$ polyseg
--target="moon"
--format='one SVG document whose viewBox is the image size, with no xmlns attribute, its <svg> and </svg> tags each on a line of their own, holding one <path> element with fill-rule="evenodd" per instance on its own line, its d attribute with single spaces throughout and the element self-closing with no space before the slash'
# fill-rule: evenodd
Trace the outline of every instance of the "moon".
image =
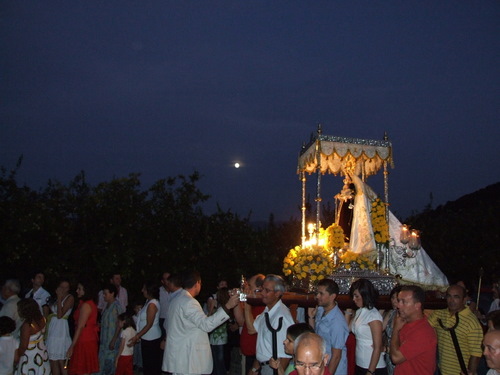
<svg viewBox="0 0 500 375">
<path fill-rule="evenodd" d="M 234 162 L 234 166 L 236 169 L 240 168 L 240 163 L 236 162 L 235 164 Z"/>
</svg>

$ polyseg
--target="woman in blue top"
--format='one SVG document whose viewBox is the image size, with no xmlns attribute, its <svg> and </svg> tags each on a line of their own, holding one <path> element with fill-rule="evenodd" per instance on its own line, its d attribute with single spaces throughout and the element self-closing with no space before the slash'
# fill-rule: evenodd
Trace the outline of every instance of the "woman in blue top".
<svg viewBox="0 0 500 375">
<path fill-rule="evenodd" d="M 110 284 L 103 289 L 103 295 L 106 306 L 102 312 L 100 334 L 99 360 L 100 372 L 101 375 L 113 375 L 115 372 L 115 360 L 117 355 L 117 351 L 119 347 L 117 344 L 119 332 L 118 324 L 118 316 L 124 312 L 121 303 L 116 299 L 117 293 L 116 285 Z"/>
</svg>

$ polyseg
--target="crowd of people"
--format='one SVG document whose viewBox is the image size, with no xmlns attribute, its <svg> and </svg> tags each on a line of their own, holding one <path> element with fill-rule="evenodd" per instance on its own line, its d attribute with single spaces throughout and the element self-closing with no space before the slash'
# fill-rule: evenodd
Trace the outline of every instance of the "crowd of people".
<svg viewBox="0 0 500 375">
<path fill-rule="evenodd" d="M 352 282 L 349 293 L 356 308 L 342 310 L 337 302 L 339 288 L 335 281 L 326 278 L 317 283 L 315 297 L 316 306 L 292 311 L 282 300 L 287 290 L 284 280 L 278 275 L 254 275 L 235 289 L 230 289 L 226 280 L 220 280 L 215 293 L 203 304 L 198 299 L 202 285 L 201 275 L 194 270 L 179 274 L 163 273 L 158 281 L 146 281 L 142 287 L 143 302 L 129 306 L 128 292 L 121 284 L 121 274 L 110 275 L 109 282 L 97 289 L 92 281 L 83 277 L 72 286 L 69 280 L 61 279 L 53 294 L 44 289 L 45 274 L 36 270 L 31 277 L 31 289 L 22 292 L 20 282 L 15 279 L 6 280 L 2 287 L 0 317 L 0 374 L 29 374 L 80 375 L 85 374 L 122 375 L 140 371 L 145 375 L 173 374 L 254 375 L 304 375 L 308 373 L 328 375 L 415 375 L 500 374 L 500 304 L 498 283 L 494 285 L 494 297 L 489 312 L 483 316 L 470 302 L 470 297 L 463 285 L 455 284 L 448 288 L 445 295 L 447 308 L 440 310 L 425 310 L 425 292 L 417 285 L 396 286 L 390 293 L 392 309 L 383 312 L 377 308 L 378 292 L 369 279 L 358 279 Z M 259 298 L 262 304 L 248 303 L 243 296 Z"/>
</svg>

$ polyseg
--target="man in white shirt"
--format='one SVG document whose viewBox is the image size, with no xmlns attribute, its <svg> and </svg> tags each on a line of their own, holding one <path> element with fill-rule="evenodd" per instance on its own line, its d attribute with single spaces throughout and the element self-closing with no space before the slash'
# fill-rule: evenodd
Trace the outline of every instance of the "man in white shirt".
<svg viewBox="0 0 500 375">
<path fill-rule="evenodd" d="M 285 370 L 291 357 L 285 353 L 283 343 L 286 338 L 286 332 L 289 326 L 295 323 L 287 306 L 280 300 L 285 290 L 285 285 L 283 280 L 279 275 L 268 274 L 264 280 L 262 288 L 262 301 L 266 306 L 263 313 L 257 316 L 253 324 L 255 330 L 258 334 L 257 338 L 256 357 L 259 362 L 261 375 L 273 375 L 273 370 L 269 365 L 270 358 L 273 358 L 273 349 L 277 350 L 277 358 L 273 359 L 279 359 L 280 365 Z M 276 348 L 273 348 L 273 335 L 276 335 Z M 268 326 L 270 324 L 272 331 Z"/>
<path fill-rule="evenodd" d="M 19 338 L 19 333 L 22 321 L 18 313 L 17 303 L 21 298 L 17 295 L 20 293 L 21 289 L 19 281 L 15 279 L 7 279 L 1 290 L 2 298 L 6 301 L 0 310 L 0 316 L 6 316 L 14 320 L 16 324 L 16 328 L 12 334 L 15 338 Z"/>
<path fill-rule="evenodd" d="M 48 305 L 48 301 L 50 297 L 50 293 L 43 288 L 42 286 L 45 280 L 45 276 L 43 272 L 37 271 L 33 273 L 31 281 L 32 283 L 32 289 L 26 293 L 25 298 L 31 298 L 35 300 L 38 304 L 43 315 L 44 312 L 43 309 L 44 306 Z"/>
</svg>

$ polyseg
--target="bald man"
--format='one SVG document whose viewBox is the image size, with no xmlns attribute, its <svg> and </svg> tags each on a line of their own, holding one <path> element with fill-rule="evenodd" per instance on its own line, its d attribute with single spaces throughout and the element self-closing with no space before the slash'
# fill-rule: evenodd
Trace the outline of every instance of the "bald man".
<svg viewBox="0 0 500 375">
<path fill-rule="evenodd" d="M 488 332 L 485 336 L 483 341 L 484 349 L 483 353 L 486 359 L 487 364 L 490 369 L 486 375 L 500 375 L 500 330 L 494 330 Z"/>
<path fill-rule="evenodd" d="M 329 354 L 327 353 L 326 344 L 323 338 L 317 334 L 308 332 L 302 334 L 296 339 L 294 344 L 295 360 L 295 368 L 297 369 L 290 373 L 290 375 L 303 375 L 307 374 L 320 375 L 331 375 L 328 369 Z"/>
</svg>

